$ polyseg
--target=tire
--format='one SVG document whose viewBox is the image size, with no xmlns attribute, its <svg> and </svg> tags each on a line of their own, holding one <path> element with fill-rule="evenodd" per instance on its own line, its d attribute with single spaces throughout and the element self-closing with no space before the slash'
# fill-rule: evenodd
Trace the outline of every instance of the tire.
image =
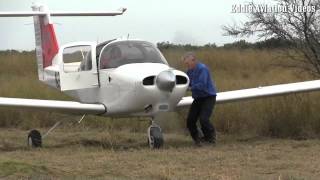
<svg viewBox="0 0 320 180">
<path fill-rule="evenodd" d="M 42 147 L 42 137 L 39 131 L 37 130 L 33 130 L 29 132 L 27 142 L 29 147 L 38 148 L 38 147 Z"/>
<path fill-rule="evenodd" d="M 149 128 L 149 137 L 148 142 L 151 149 L 158 149 L 162 147 L 164 143 L 162 132 L 161 133 L 161 129 L 160 127 L 152 126 L 150 127 Z"/>
</svg>

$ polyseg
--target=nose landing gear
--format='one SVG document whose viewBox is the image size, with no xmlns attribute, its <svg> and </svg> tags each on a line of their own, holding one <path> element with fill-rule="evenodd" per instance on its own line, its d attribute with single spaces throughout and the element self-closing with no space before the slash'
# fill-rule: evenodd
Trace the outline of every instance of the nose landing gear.
<svg viewBox="0 0 320 180">
<path fill-rule="evenodd" d="M 148 129 L 148 143 L 151 149 L 158 149 L 162 147 L 164 143 L 164 141 L 162 131 L 159 125 L 157 125 L 152 119 L 152 123 Z"/>
</svg>

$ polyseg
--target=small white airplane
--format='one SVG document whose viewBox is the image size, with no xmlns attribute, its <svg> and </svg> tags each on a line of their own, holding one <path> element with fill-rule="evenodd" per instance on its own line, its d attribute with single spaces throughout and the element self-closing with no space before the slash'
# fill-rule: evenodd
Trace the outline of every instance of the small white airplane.
<svg viewBox="0 0 320 180">
<path fill-rule="evenodd" d="M 59 46 L 50 16 L 111 16 L 122 15 L 126 9 L 110 12 L 49 12 L 46 6 L 32 5 L 33 11 L 23 12 L 0 12 L 0 17 L 24 17 L 33 16 L 34 22 L 36 45 L 36 52 L 39 80 L 48 85 L 73 97 L 77 101 L 62 101 L 0 97 L 0 107 L 30 108 L 84 115 L 91 114 L 100 116 L 119 117 L 143 116 L 150 117 L 152 123 L 148 130 L 149 144 L 151 148 L 159 148 L 164 144 L 161 128 L 155 123 L 153 118 L 160 112 L 173 111 L 179 107 L 189 106 L 193 101 L 192 97 L 184 97 L 189 84 L 188 76 L 183 72 L 170 67 L 161 52 L 151 43 L 142 40 L 126 39 L 115 39 L 98 44 L 94 42 L 75 42 L 63 46 Z M 218 92 L 217 97 L 217 103 L 223 103 L 242 100 L 293 93 L 320 90 L 320 80 L 278 85 L 224 92 Z M 28 136 L 28 144 L 33 147 L 41 147 L 42 137 L 39 131 L 33 129 Z M 58 125 L 56 125 L 48 131 L 46 135 Z"/>
</svg>

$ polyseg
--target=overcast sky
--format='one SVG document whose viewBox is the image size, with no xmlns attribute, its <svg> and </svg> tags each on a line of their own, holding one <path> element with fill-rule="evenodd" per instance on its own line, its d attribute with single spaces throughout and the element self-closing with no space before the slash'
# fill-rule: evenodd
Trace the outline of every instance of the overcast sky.
<svg viewBox="0 0 320 180">
<path fill-rule="evenodd" d="M 219 45 L 237 40 L 235 38 L 223 36 L 222 25 L 230 24 L 246 20 L 246 15 L 231 13 L 233 4 L 241 4 L 249 0 L 230 0 L 224 1 L 202 0 L 194 1 L 196 0 L 134 0 L 71 0 L 0 0 L 0 11 L 27 11 L 31 10 L 32 1 L 47 5 L 51 11 L 105 10 L 116 10 L 123 6 L 128 9 L 123 16 L 107 17 L 54 17 L 53 20 L 55 27 L 59 44 L 63 44 L 75 41 L 96 41 L 100 42 L 119 37 L 125 37 L 129 34 L 131 38 L 136 38 L 146 40 L 154 43 L 166 41 L 182 44 L 191 43 L 189 44 L 201 45 L 209 43 L 215 43 Z M 31 50 L 35 48 L 34 41 L 34 34 L 33 21 L 32 17 L 26 18 L 15 18 L 0 17 L 0 49 L 8 49 Z"/>
</svg>

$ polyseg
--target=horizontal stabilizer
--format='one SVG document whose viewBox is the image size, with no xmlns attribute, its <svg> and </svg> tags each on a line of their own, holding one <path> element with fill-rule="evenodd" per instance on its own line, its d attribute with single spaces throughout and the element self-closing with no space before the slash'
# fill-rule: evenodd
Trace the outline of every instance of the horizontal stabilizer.
<svg viewBox="0 0 320 180">
<path fill-rule="evenodd" d="M 33 99 L 11 98 L 6 98 L 0 97 L 0 107 L 16 107 L 26 109 L 28 109 L 45 110 L 53 112 L 61 112 L 75 114 L 93 114 L 97 115 L 99 114 L 103 114 L 107 111 L 106 110 L 105 106 L 101 104 L 88 104 L 71 101 L 67 101 L 45 100 Z"/>
<path fill-rule="evenodd" d="M 268 86 L 255 88 L 230 91 L 229 91 L 217 93 L 217 97 L 216 102 L 219 103 L 224 103 L 243 100 L 254 99 L 264 97 L 283 95 L 287 94 L 304 92 L 315 91 L 320 90 L 320 80 L 315 80 L 313 81 L 309 81 L 294 83 Z M 193 101 L 193 97 L 184 97 L 177 105 L 177 107 L 187 106 L 191 105 Z"/>
<path fill-rule="evenodd" d="M 27 11 L 7 12 L 0 12 L 0 17 L 20 17 L 39 16 L 46 16 L 49 12 L 50 16 L 111 16 L 122 15 L 126 10 L 126 8 L 123 8 L 117 11 L 76 11 L 72 12 L 66 11 L 47 12 Z"/>
</svg>

